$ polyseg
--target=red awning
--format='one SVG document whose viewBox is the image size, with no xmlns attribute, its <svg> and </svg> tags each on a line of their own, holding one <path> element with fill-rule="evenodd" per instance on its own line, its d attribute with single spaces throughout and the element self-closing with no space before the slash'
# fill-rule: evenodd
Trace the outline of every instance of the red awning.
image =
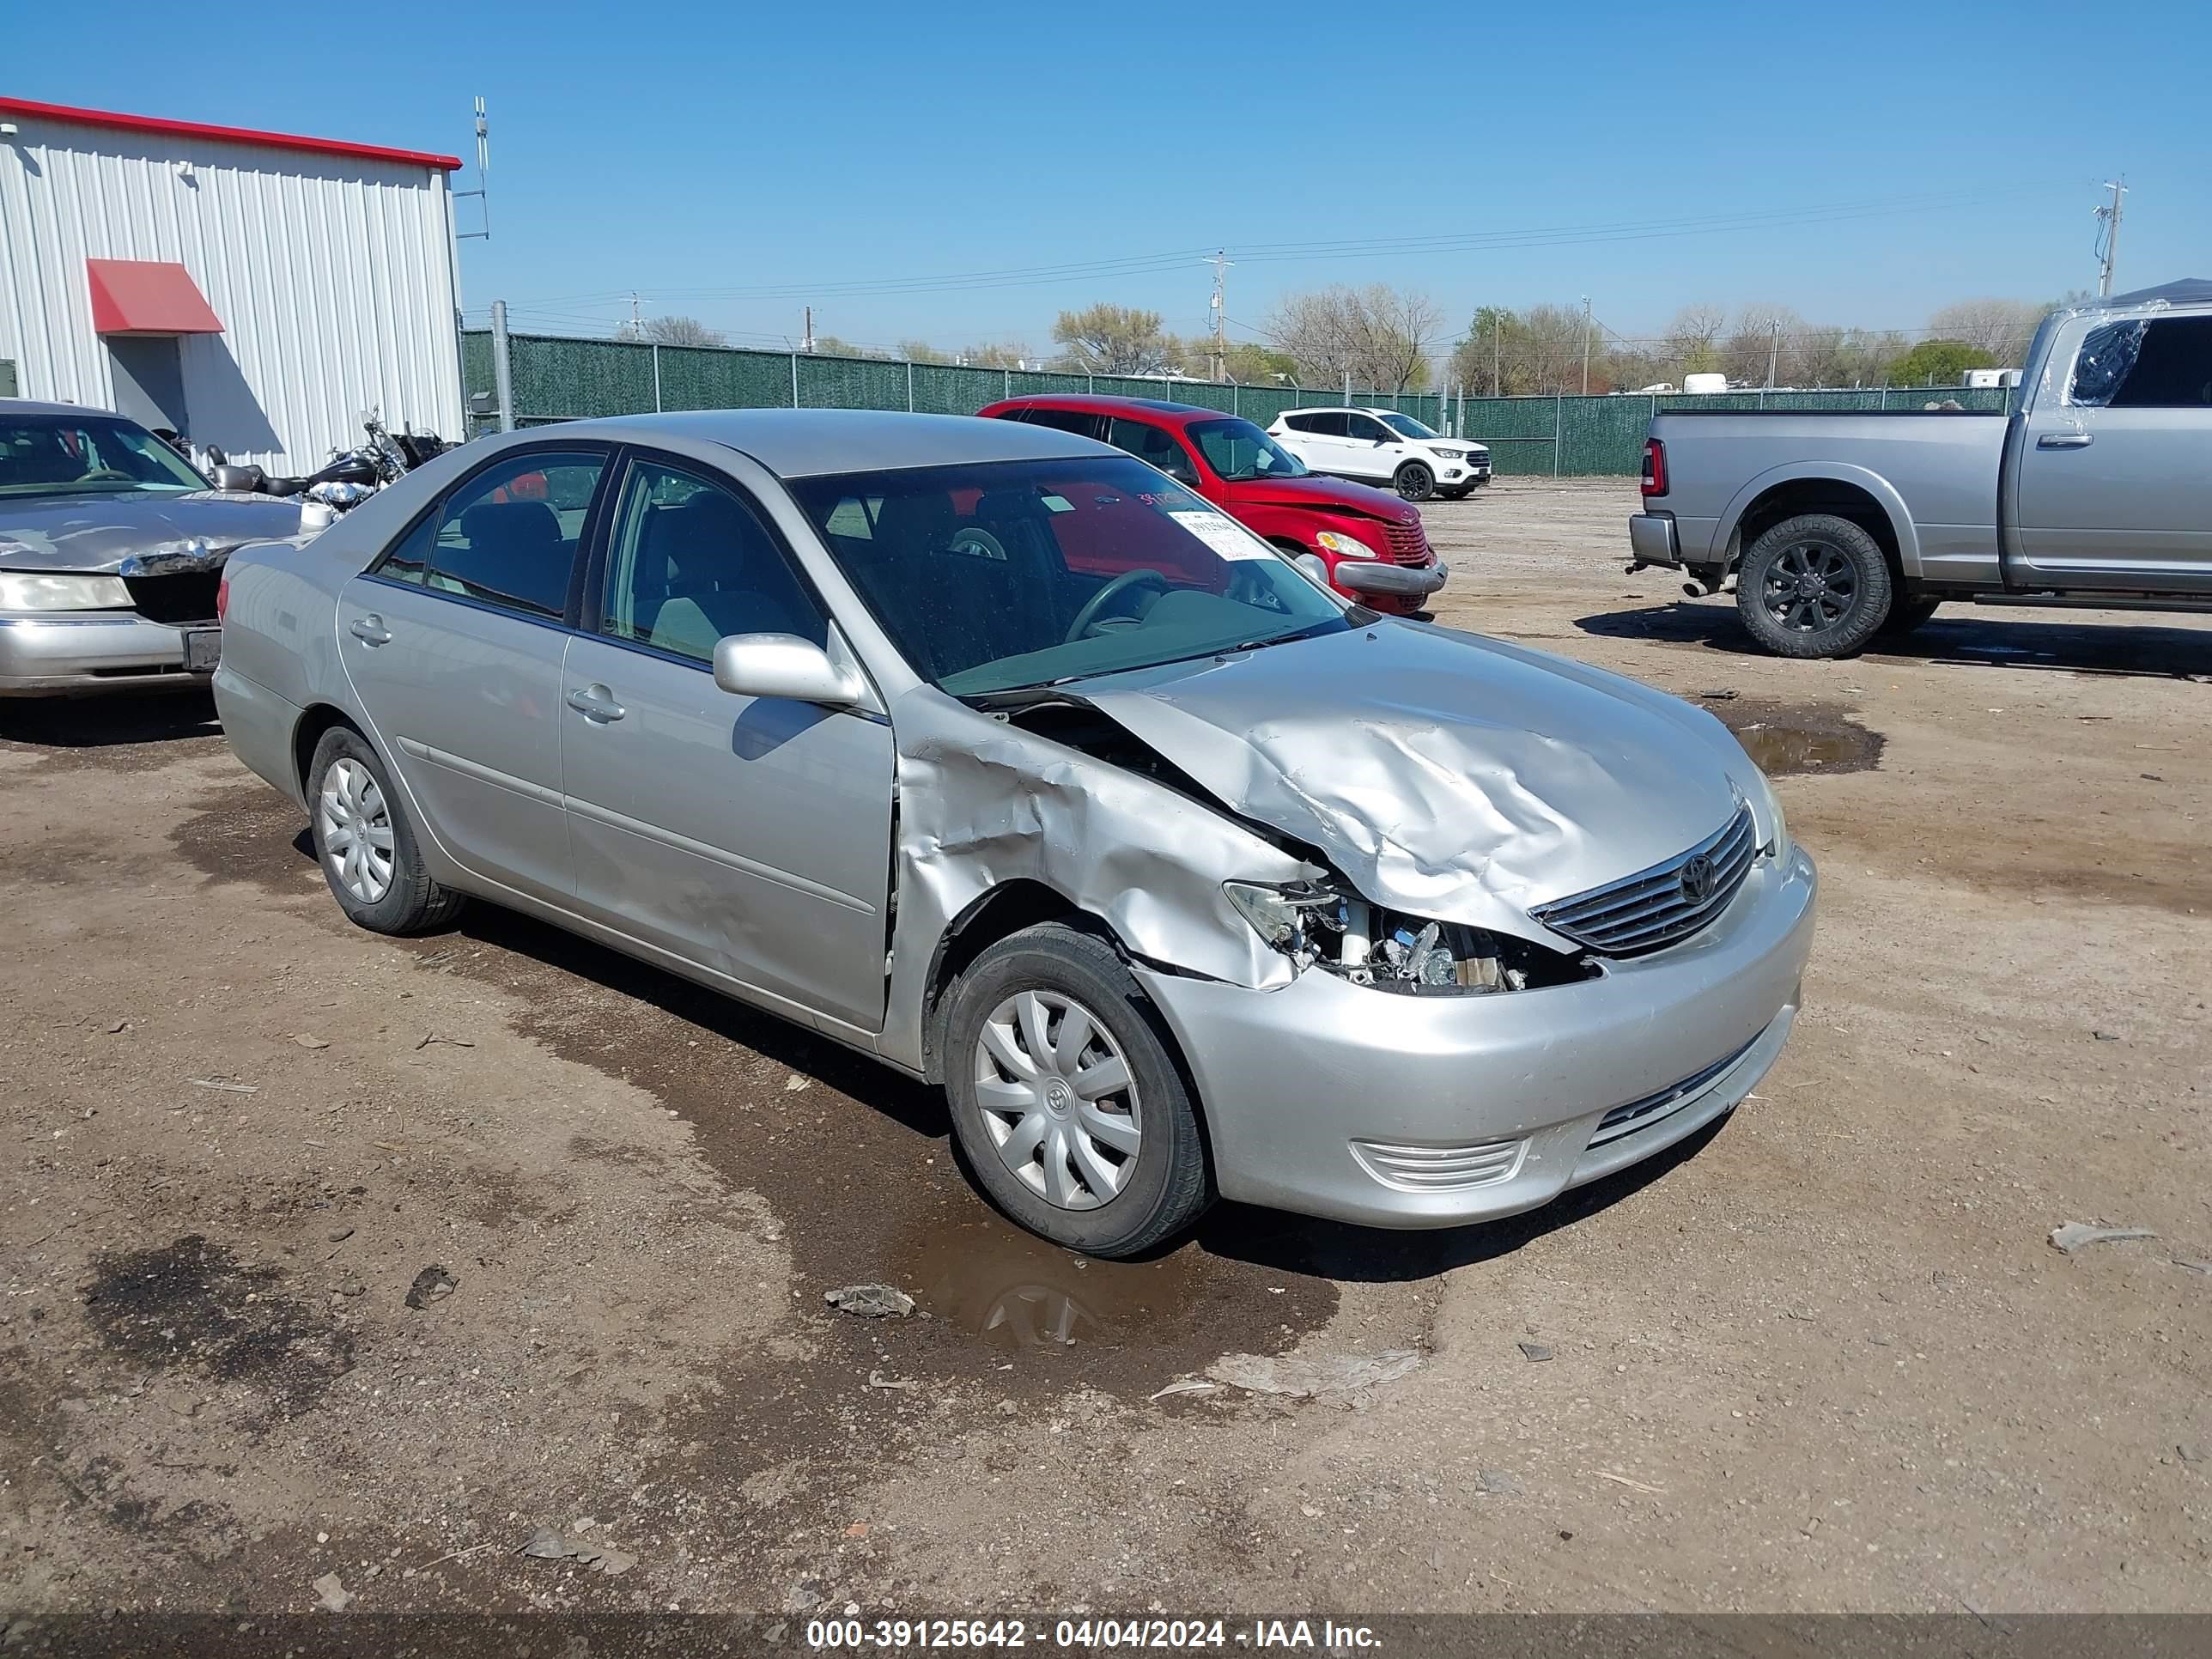
<svg viewBox="0 0 2212 1659">
<path fill-rule="evenodd" d="M 94 329 L 98 334 L 170 335 L 223 332 L 223 325 L 181 264 L 92 258 L 87 260 Z"/>
</svg>

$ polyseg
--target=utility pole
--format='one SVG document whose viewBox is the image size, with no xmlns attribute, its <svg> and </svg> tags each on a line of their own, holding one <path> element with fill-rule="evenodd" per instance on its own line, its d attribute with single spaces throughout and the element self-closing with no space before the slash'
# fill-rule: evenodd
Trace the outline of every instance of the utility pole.
<svg viewBox="0 0 2212 1659">
<path fill-rule="evenodd" d="M 631 315 L 629 325 L 629 337 L 634 340 L 642 338 L 642 334 L 639 293 L 634 290 L 630 294 Z"/>
<path fill-rule="evenodd" d="M 1493 377 L 1492 397 L 1502 396 L 1502 342 L 1503 311 L 1493 313 Z"/>
<path fill-rule="evenodd" d="M 1214 283 L 1211 303 L 1212 317 L 1213 348 L 1211 379 L 1218 383 L 1226 378 L 1225 360 L 1225 269 L 1233 263 L 1225 259 L 1225 249 L 1219 249 L 1209 262 L 1214 265 Z"/>
<path fill-rule="evenodd" d="M 2106 187 L 2112 193 L 2110 206 L 2099 205 L 2094 215 L 2100 222 L 2102 251 L 2099 293 L 2100 298 L 2110 297 L 2123 208 L 2123 199 L 2127 191 L 2123 181 L 2107 181 Z"/>
<path fill-rule="evenodd" d="M 1767 389 L 1773 389 L 1778 369 L 1778 357 L 1779 321 L 1778 318 L 1771 320 L 1770 362 L 1765 384 Z"/>
<path fill-rule="evenodd" d="M 811 304 L 805 307 L 800 351 L 811 354 L 814 349 L 814 342 L 811 325 Z"/>
<path fill-rule="evenodd" d="M 1591 316 L 1591 302 L 1589 296 L 1583 295 L 1583 300 L 1584 313 L 1584 334 L 1582 365 L 1582 395 L 1589 396 L 1589 372 L 1592 329 Z"/>
</svg>

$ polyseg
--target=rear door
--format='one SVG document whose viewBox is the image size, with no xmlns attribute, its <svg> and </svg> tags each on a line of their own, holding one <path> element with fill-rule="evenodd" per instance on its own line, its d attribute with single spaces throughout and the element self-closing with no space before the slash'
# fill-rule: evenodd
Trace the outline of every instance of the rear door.
<svg viewBox="0 0 2212 1659">
<path fill-rule="evenodd" d="M 2027 415 L 2013 507 L 2023 560 L 2034 572 L 2069 584 L 2123 591 L 2212 591 L 2212 316 L 2078 323 L 2076 340 L 2060 339 L 2057 349 L 2071 359 L 2056 398 L 2045 392 Z"/>
<path fill-rule="evenodd" d="M 1301 458 L 1311 470 L 1336 476 L 1346 476 L 1352 458 L 1349 435 L 1350 414 L 1343 410 L 1318 410 L 1303 416 Z"/>
<path fill-rule="evenodd" d="M 581 627 L 569 647 L 556 720 L 580 908 L 609 927 L 798 1006 L 871 1033 L 883 1025 L 895 759 L 890 724 L 878 714 L 732 695 L 715 685 L 710 664 L 716 641 L 727 635 L 776 631 L 828 642 L 827 615 L 749 494 L 732 478 L 691 460 L 632 451 L 605 533 L 605 550 Z"/>
<path fill-rule="evenodd" d="M 561 672 L 569 637 L 576 562 L 611 458 L 603 446 L 567 444 L 509 453 L 459 483 L 368 571 L 343 586 L 337 612 L 339 655 L 384 753 L 419 806 L 423 828 L 463 866 L 502 886 L 565 902 L 571 886 L 558 748 Z"/>
</svg>

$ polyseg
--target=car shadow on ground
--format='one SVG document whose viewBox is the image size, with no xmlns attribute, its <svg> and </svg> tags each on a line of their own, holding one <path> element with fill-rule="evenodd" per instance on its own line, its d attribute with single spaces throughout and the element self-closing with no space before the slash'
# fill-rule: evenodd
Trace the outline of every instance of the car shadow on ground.
<svg viewBox="0 0 2212 1659">
<path fill-rule="evenodd" d="M 86 749 L 120 746 L 220 735 L 213 696 L 203 690 L 161 694 L 76 698 L 0 699 L 0 739 L 54 748 Z"/>
<path fill-rule="evenodd" d="M 1302 1217 L 1236 1204 L 1221 1204 L 1200 1223 L 1195 1239 L 1206 1251 L 1279 1272 L 1316 1276 L 1345 1282 L 1385 1283 L 1426 1279 L 1460 1267 L 1495 1260 L 1629 1199 L 1698 1152 L 1721 1133 L 1733 1115 L 1728 1114 L 1642 1162 L 1565 1194 L 1536 1210 L 1486 1223 L 1438 1230 L 1389 1231 Z"/>
<path fill-rule="evenodd" d="M 1999 607 L 1950 605 L 1903 639 L 1881 640 L 1864 653 L 1868 658 L 2135 677 L 2185 678 L 2212 676 L 2212 631 L 2146 623 L 2031 621 Z M 1680 601 L 1604 612 L 1577 618 L 1573 625 L 1593 636 L 1699 646 L 1731 655 L 1765 656 L 1746 632 L 1732 604 L 1717 601 Z"/>
</svg>

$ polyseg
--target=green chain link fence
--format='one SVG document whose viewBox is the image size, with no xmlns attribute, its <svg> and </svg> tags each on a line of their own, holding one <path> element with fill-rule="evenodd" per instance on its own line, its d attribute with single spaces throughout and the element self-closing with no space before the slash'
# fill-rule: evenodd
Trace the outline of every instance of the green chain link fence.
<svg viewBox="0 0 2212 1659">
<path fill-rule="evenodd" d="M 684 347 L 562 337 L 510 334 L 509 356 L 518 426 L 623 414 L 721 408 L 823 407 L 969 414 L 1008 396 L 1080 392 L 1171 399 L 1242 416 L 1264 427 L 1287 408 L 1345 402 L 1345 392 L 972 367 L 712 347 Z M 1969 410 L 2005 410 L 2011 395 L 2006 388 L 1916 387 L 1674 394 L 1476 398 L 1434 393 L 1389 394 L 1353 389 L 1348 400 L 1358 405 L 1397 409 L 1444 433 L 1486 443 L 1498 474 L 1531 476 L 1635 476 L 1650 418 L 1668 409 L 1909 410 L 1946 400 Z M 495 401 L 492 335 L 473 329 L 463 334 L 465 391 Z"/>
</svg>

